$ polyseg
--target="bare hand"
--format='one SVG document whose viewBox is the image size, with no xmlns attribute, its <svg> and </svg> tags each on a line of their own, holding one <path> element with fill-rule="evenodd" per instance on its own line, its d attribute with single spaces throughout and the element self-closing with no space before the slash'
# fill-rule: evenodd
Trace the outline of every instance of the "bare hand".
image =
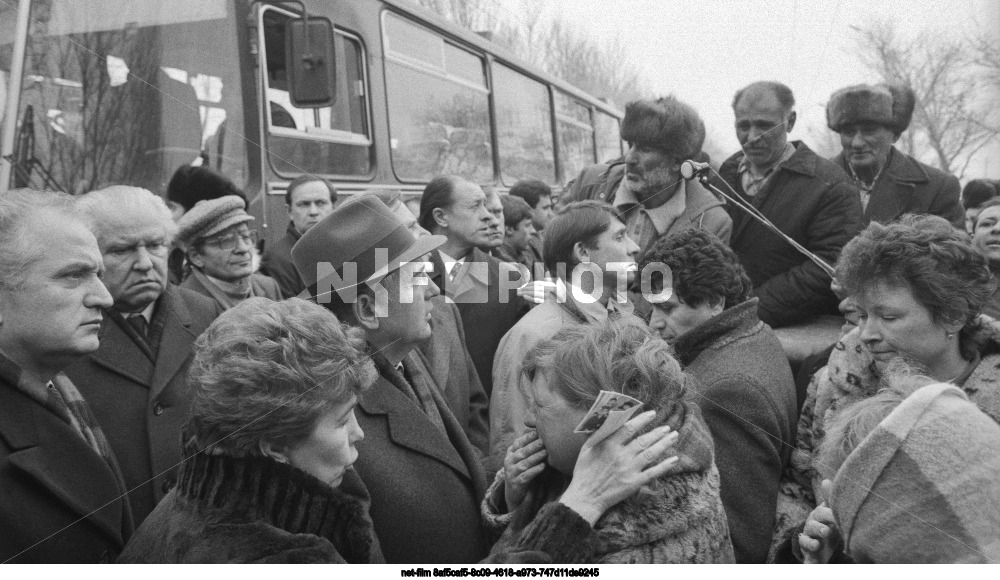
<svg viewBox="0 0 1000 580">
<path fill-rule="evenodd" d="M 525 499 L 529 483 L 545 469 L 547 453 L 535 429 L 530 429 L 509 447 L 504 460 L 505 499 L 509 513 L 514 512 Z"/>
<path fill-rule="evenodd" d="M 535 304 L 540 304 L 544 302 L 549 292 L 553 291 L 556 287 L 555 283 L 546 281 L 533 281 L 522 286 L 517 289 L 517 295 L 528 302 Z"/>
<path fill-rule="evenodd" d="M 673 444 L 677 441 L 678 434 L 665 425 L 637 437 L 638 433 L 655 418 L 655 411 L 648 411 L 630 420 L 612 435 L 596 443 L 591 438 L 584 443 L 576 463 L 571 483 L 560 499 L 561 503 L 574 510 L 592 525 L 611 507 L 634 494 L 643 486 L 665 474 L 670 467 L 678 461 L 678 456 L 671 456 Z"/>
<path fill-rule="evenodd" d="M 823 564 L 828 563 L 834 552 L 840 546 L 841 538 L 831 507 L 830 509 L 825 501 L 811 512 L 798 539 L 804 558 L 804 563 L 817 564 Z M 832 481 L 824 480 L 822 484 L 823 492 L 828 498 L 832 489 Z"/>
</svg>

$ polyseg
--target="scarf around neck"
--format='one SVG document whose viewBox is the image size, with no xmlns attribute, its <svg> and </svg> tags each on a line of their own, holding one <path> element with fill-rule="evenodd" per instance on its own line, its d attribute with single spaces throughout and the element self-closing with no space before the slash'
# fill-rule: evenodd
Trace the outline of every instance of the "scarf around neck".
<svg viewBox="0 0 1000 580">
<path fill-rule="evenodd" d="M 227 310 L 244 300 L 255 295 L 251 281 L 252 275 L 235 282 L 228 282 L 213 277 L 206 274 L 198 268 L 191 268 L 191 275 L 203 285 L 214 300 Z"/>
</svg>

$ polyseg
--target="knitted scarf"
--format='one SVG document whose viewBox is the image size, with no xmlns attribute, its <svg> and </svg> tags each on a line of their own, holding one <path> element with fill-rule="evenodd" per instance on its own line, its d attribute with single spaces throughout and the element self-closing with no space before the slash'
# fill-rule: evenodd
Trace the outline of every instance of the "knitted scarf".
<svg viewBox="0 0 1000 580">
<path fill-rule="evenodd" d="M 237 282 L 228 282 L 206 275 L 201 269 L 192 267 L 191 275 L 202 284 L 214 300 L 227 310 L 244 300 L 255 295 L 252 282 L 249 276 Z"/>
</svg>

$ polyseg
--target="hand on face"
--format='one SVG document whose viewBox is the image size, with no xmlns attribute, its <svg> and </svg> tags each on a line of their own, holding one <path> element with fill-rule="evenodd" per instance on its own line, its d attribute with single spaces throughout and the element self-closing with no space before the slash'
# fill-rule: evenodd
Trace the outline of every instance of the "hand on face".
<svg viewBox="0 0 1000 580">
<path fill-rule="evenodd" d="M 504 463 L 505 497 L 508 513 L 514 512 L 524 500 L 530 482 L 545 469 L 547 454 L 544 445 L 535 429 L 530 429 L 518 439 L 508 448 Z"/>
</svg>

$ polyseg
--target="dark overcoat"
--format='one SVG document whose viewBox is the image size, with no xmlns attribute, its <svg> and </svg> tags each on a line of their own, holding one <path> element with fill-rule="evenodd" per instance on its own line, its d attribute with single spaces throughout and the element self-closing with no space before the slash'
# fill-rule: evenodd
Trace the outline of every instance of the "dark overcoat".
<svg viewBox="0 0 1000 580">
<path fill-rule="evenodd" d="M 447 431 L 443 432 L 415 402 L 390 382 L 384 374 L 396 370 L 379 368 L 380 375 L 375 384 L 360 396 L 355 415 L 366 437 L 357 444 L 358 458 L 354 466 L 369 491 L 371 499 L 370 514 L 386 563 L 472 563 L 485 558 L 489 549 L 480 515 L 479 507 L 487 486 L 477 453 L 437 389 L 420 353 L 415 351 L 406 356 L 405 363 L 413 381 L 423 381 L 430 389 Z"/>
<path fill-rule="evenodd" d="M 193 353 L 193 343 L 221 311 L 213 300 L 180 287 L 169 284 L 158 300 L 149 330 L 151 358 L 144 353 L 136 333 L 120 315 L 107 315 L 102 322 L 99 349 L 68 368 L 66 373 L 86 399 L 117 457 L 130 492 L 129 497 L 136 523 L 140 524 L 175 483 L 177 466 L 182 458 L 180 432 L 188 417 L 190 398 L 186 380 Z"/>
<path fill-rule="evenodd" d="M 833 267 L 844 245 L 861 230 L 862 210 L 859 194 L 846 173 L 834 163 L 818 156 L 803 143 L 794 141 L 795 153 L 782 163 L 757 195 L 750 199 L 743 189 L 737 168 L 744 155 L 741 151 L 724 161 L 718 173 L 738 195 L 753 205 L 780 230 Z M 792 325 L 818 314 L 837 314 L 838 300 L 830 289 L 831 277 L 783 238 L 749 216 L 747 212 L 731 204 L 727 207 L 733 219 L 732 248 L 739 258 L 753 284 L 754 293 L 760 300 L 758 311 L 761 320 L 773 327 Z"/>
<path fill-rule="evenodd" d="M 114 470 L 69 424 L 17 389 L 16 379 L 0 372 L 0 563 L 87 563 L 112 562 L 121 551 L 132 529 L 128 504 L 124 499 L 124 484 Z"/>
<path fill-rule="evenodd" d="M 960 200 L 961 187 L 957 177 L 922 163 L 892 147 L 889 162 L 872 190 L 870 199 L 864 213 L 864 226 L 871 222 L 888 223 L 907 213 L 936 215 L 944 218 L 957 228 L 964 229 L 965 214 Z M 843 151 L 832 160 L 845 171 L 850 173 Z"/>
<path fill-rule="evenodd" d="M 272 245 L 266 248 L 261 258 L 260 272 L 276 281 L 284 297 L 295 297 L 305 290 L 305 286 L 300 277 L 292 261 L 291 250 L 301 236 L 292 223 L 289 223 L 286 233 Z"/>
</svg>

